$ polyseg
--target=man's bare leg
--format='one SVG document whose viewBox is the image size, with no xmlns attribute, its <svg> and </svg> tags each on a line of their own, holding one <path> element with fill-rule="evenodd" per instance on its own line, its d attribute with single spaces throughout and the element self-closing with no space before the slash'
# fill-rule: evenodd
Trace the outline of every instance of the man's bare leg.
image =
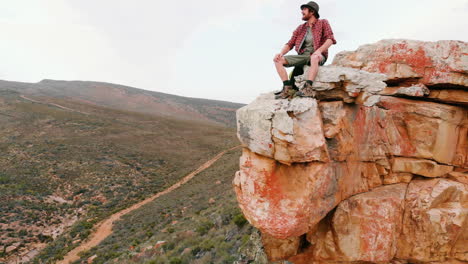
<svg viewBox="0 0 468 264">
<path fill-rule="evenodd" d="M 278 61 L 275 61 L 275 66 L 278 73 L 280 77 L 283 82 L 289 80 L 287 72 L 284 66 L 287 62 L 286 61 L 282 56 Z"/>
<path fill-rule="evenodd" d="M 278 73 L 278 74 L 283 82 L 283 88 L 280 92 L 276 92 L 275 94 L 275 98 L 278 99 L 285 99 L 290 97 L 294 91 L 290 80 L 289 80 L 287 72 L 284 66 L 288 62 L 281 56 L 282 57 L 277 56 L 274 60 L 276 69 Z"/>
<path fill-rule="evenodd" d="M 321 59 L 321 56 L 315 55 L 311 55 L 311 65 L 309 69 L 308 76 L 307 80 L 309 80 L 313 81 L 315 78 L 318 72 L 319 63 Z"/>
<path fill-rule="evenodd" d="M 303 97 L 314 97 L 316 96 L 316 92 L 312 87 L 313 81 L 315 78 L 317 74 L 320 60 L 321 60 L 321 56 L 317 55 L 311 55 L 310 60 L 310 66 L 307 77 L 307 80 L 302 90 L 297 93 L 296 92 L 296 96 Z"/>
</svg>

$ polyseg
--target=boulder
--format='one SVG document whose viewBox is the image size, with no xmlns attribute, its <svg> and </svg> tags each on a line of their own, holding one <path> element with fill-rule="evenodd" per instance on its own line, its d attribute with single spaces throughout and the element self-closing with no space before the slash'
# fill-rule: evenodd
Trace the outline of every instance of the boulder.
<svg viewBox="0 0 468 264">
<path fill-rule="evenodd" d="M 269 158 L 254 153 L 244 147 L 240 162 L 240 170 L 236 173 L 233 183 L 239 204 L 247 220 L 262 231 L 274 237 L 282 239 L 299 236 L 306 233 L 311 229 L 323 218 L 341 201 L 355 194 L 367 191 L 383 184 L 377 167 L 374 163 L 354 161 L 325 163 L 319 162 L 297 163 L 290 165 L 286 165 Z"/>
<path fill-rule="evenodd" d="M 428 97 L 429 98 L 434 100 L 448 103 L 461 104 L 466 106 L 468 103 L 468 91 L 460 90 L 455 90 L 451 89 L 447 90 L 437 90 L 433 89 L 430 93 Z"/>
<path fill-rule="evenodd" d="M 406 87 L 387 87 L 380 92 L 378 93 L 381 95 L 397 95 L 416 97 L 422 97 L 426 96 L 430 94 L 430 90 L 423 84 L 419 83 L 414 85 Z"/>
<path fill-rule="evenodd" d="M 305 164 L 295 164 L 290 166 L 279 163 L 273 159 L 256 154 L 245 148 L 240 160 L 240 171 L 237 172 L 233 182 L 239 204 L 247 220 L 263 232 L 275 237 L 283 239 L 300 235 L 306 233 L 309 229 L 309 224 L 312 212 L 312 204 L 311 200 L 315 190 L 326 183 L 320 182 L 322 173 L 326 168 L 324 163 L 312 162 Z M 334 202 L 327 207 L 332 208 L 336 205 Z"/>
<path fill-rule="evenodd" d="M 396 258 L 418 262 L 423 262 L 438 261 L 443 262 L 453 258 L 464 261 L 468 261 L 468 216 L 468 190 L 465 184 L 445 179 L 435 179 L 425 180 L 417 179 L 409 183 L 408 190 L 405 199 L 405 214 L 403 218 L 403 226 L 401 235 L 398 241 Z"/>
<path fill-rule="evenodd" d="M 384 74 L 372 73 L 366 71 L 358 70 L 346 67 L 332 66 L 326 66 L 320 67 L 312 87 L 316 92 L 316 97 L 321 100 L 326 99 L 342 99 L 349 103 L 354 102 L 354 98 L 361 94 L 364 94 L 372 100 L 363 100 L 363 104 L 370 106 L 374 104 L 378 101 L 379 95 L 377 95 L 387 87 L 386 83 L 384 81 L 388 79 Z M 302 88 L 304 85 L 308 75 L 309 66 L 304 66 L 304 74 L 295 77 L 295 83 L 298 88 Z"/>
<path fill-rule="evenodd" d="M 437 162 L 452 165 L 468 167 L 467 150 L 468 143 L 467 139 L 468 123 L 468 109 L 462 107 L 430 102 L 418 101 L 388 96 L 383 96 L 377 105 L 384 110 L 385 116 L 381 122 L 384 127 L 387 139 L 382 139 L 389 144 L 390 153 L 395 156 L 401 156 L 431 159 Z"/>
<path fill-rule="evenodd" d="M 329 158 L 323 133 L 322 122 L 318 108 L 317 101 L 312 98 L 299 98 L 291 100 L 275 100 L 270 98 L 260 97 L 255 102 L 243 107 L 237 111 L 238 137 L 243 146 L 258 154 L 272 158 L 286 164 L 290 164 L 296 162 L 321 161 L 328 161 Z"/>
<path fill-rule="evenodd" d="M 395 256 L 397 249 L 397 241 L 402 228 L 402 221 L 404 210 L 404 201 L 407 184 L 396 184 L 392 185 L 379 187 L 369 192 L 356 195 L 340 203 L 332 217 L 320 222 L 317 228 L 308 234 L 307 239 L 311 242 L 311 247 L 302 253 L 288 259 L 296 264 L 301 263 L 309 263 L 310 260 L 318 261 L 337 262 L 356 262 L 360 261 L 386 263 L 390 262 Z"/>
<path fill-rule="evenodd" d="M 322 114 L 324 135 L 327 139 L 327 148 L 331 159 L 340 161 L 351 158 L 363 161 L 373 161 L 385 159 L 389 156 L 399 156 L 429 159 L 439 163 L 459 166 L 468 167 L 468 109 L 462 107 L 430 102 L 425 102 L 387 96 L 382 96 L 376 106 L 370 107 L 361 106 L 356 104 L 346 104 L 340 101 L 334 102 L 320 102 L 319 107 Z"/>
<path fill-rule="evenodd" d="M 340 260 L 353 261 L 384 261 L 388 262 L 394 258 L 397 248 L 397 239 L 400 233 L 404 207 L 403 206 L 407 184 L 403 183 L 379 187 L 371 191 L 354 196 L 340 203 L 333 216 L 332 226 L 335 233 L 336 241 L 337 246 L 343 254 Z"/>
<path fill-rule="evenodd" d="M 442 165 L 430 160 L 419 159 L 398 157 L 393 160 L 392 171 L 397 173 L 400 172 L 406 172 L 418 175 L 429 177 L 441 177 L 445 175 L 453 170 L 453 166 Z"/>
<path fill-rule="evenodd" d="M 446 87 L 453 87 L 468 86 L 468 59 L 466 55 L 468 52 L 468 43 L 460 41 L 450 40 L 446 40 L 434 42 L 427 42 L 414 40 L 396 39 L 386 39 L 373 44 L 369 44 L 361 46 L 355 51 L 346 51 L 338 53 L 334 59 L 332 65 L 354 68 L 369 72 L 385 74 L 388 78 L 388 82 L 397 86 L 409 86 L 415 83 L 420 83 L 427 86 Z"/>
<path fill-rule="evenodd" d="M 279 239 L 271 236 L 267 234 L 262 234 L 262 242 L 269 261 L 276 261 L 288 258 L 297 254 L 301 245 L 301 241 L 300 237 L 295 237 L 283 239 Z"/>
</svg>

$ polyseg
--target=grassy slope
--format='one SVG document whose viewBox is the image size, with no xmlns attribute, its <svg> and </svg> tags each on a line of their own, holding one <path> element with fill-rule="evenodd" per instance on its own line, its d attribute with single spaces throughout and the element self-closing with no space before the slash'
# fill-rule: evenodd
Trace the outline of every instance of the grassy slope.
<svg viewBox="0 0 468 264">
<path fill-rule="evenodd" d="M 93 263 L 232 263 L 236 261 L 246 261 L 242 263 L 266 263 L 265 256 L 260 250 L 254 251 L 260 241 L 250 239 L 257 231 L 248 224 L 238 208 L 232 185 L 233 176 L 238 167 L 240 150 L 229 152 L 209 168 L 175 191 L 158 199 L 126 216 L 115 225 L 113 234 L 96 247 L 82 255 L 82 261 L 91 256 L 96 255 Z M 158 241 L 166 241 L 160 248 L 154 248 Z"/>
<path fill-rule="evenodd" d="M 50 98 L 49 100 L 74 109 L 85 109 L 90 115 L 76 113 L 43 104 L 33 103 L 19 97 L 18 93 L 2 90 L 0 94 L 0 153 L 0 221 L 0 258 L 4 248 L 14 242 L 21 241 L 24 245 L 41 241 L 50 242 L 50 237 L 40 234 L 41 226 L 49 226 L 60 223 L 61 217 L 78 215 L 83 220 L 76 223 L 69 232 L 54 241 L 41 257 L 43 261 L 58 257 L 73 247 L 72 241 L 85 238 L 93 224 L 116 210 L 123 208 L 167 187 L 220 151 L 236 145 L 235 130 L 201 122 L 193 122 L 117 110 Z M 58 196 L 70 202 L 62 204 L 45 200 L 50 195 Z M 12 223 L 16 225 L 13 229 L 7 226 Z M 78 212 L 80 208 L 85 210 Z"/>
</svg>

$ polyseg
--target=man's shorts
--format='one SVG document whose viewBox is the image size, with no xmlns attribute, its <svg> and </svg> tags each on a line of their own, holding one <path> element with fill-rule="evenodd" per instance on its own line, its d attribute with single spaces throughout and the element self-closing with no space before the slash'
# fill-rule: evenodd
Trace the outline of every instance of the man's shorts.
<svg viewBox="0 0 468 264">
<path fill-rule="evenodd" d="M 283 65 L 286 67 L 290 67 L 299 66 L 310 65 L 310 58 L 311 54 L 309 53 L 303 53 L 305 54 L 297 55 L 285 55 L 284 58 L 285 59 L 287 63 Z M 322 54 L 322 58 L 320 62 L 319 61 L 319 66 L 321 66 L 325 63 L 326 59 L 325 58 Z"/>
</svg>

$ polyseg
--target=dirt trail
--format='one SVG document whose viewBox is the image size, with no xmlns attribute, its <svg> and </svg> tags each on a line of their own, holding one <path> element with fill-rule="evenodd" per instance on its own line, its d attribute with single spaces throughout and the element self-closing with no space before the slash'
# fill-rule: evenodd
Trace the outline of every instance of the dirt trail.
<svg viewBox="0 0 468 264">
<path fill-rule="evenodd" d="M 20 97 L 29 101 L 37 103 L 50 105 L 55 106 L 62 109 L 74 112 L 81 113 L 87 115 L 89 115 L 89 113 L 88 113 L 73 109 L 63 106 L 62 106 L 58 104 L 47 102 L 43 102 L 32 99 L 27 97 L 23 95 L 20 95 Z"/>
<path fill-rule="evenodd" d="M 241 146 L 237 146 L 230 149 L 221 152 L 211 159 L 192 172 L 176 183 L 168 188 L 144 200 L 118 212 L 112 215 L 108 218 L 100 222 L 96 225 L 96 229 L 90 234 L 89 238 L 82 244 L 66 254 L 63 260 L 56 263 L 61 264 L 68 264 L 80 259 L 78 253 L 88 250 L 97 245 L 112 233 L 113 222 L 118 220 L 124 215 L 132 211 L 137 209 L 161 196 L 169 193 L 176 189 L 187 182 L 199 173 L 208 168 L 226 153 L 230 151 L 240 147 Z"/>
</svg>

